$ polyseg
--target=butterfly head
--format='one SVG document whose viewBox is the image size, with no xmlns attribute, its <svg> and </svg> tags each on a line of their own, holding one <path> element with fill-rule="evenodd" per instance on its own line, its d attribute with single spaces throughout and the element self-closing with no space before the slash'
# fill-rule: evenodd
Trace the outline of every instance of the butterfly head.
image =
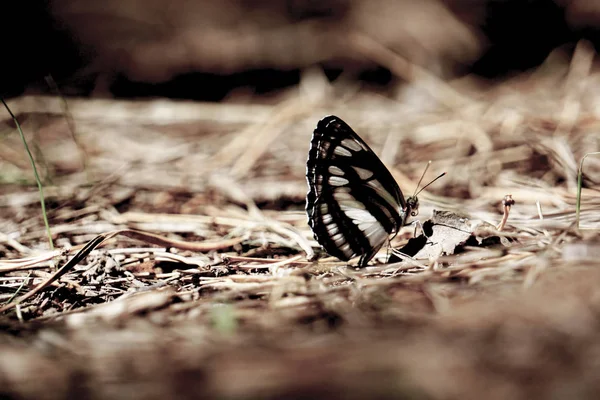
<svg viewBox="0 0 600 400">
<path fill-rule="evenodd" d="M 410 215 L 414 217 L 418 215 L 419 201 L 417 195 L 430 185 L 446 174 L 446 172 L 444 172 L 424 186 L 419 190 L 417 190 L 431 162 L 430 160 L 421 177 L 418 182 L 417 187 L 414 194 L 406 199 L 406 204 L 404 212 L 406 216 Z"/>
<path fill-rule="evenodd" d="M 406 201 L 405 213 L 408 217 L 409 214 L 414 217 L 418 215 L 419 211 L 418 209 L 419 207 L 419 201 L 417 195 L 408 197 Z"/>
</svg>

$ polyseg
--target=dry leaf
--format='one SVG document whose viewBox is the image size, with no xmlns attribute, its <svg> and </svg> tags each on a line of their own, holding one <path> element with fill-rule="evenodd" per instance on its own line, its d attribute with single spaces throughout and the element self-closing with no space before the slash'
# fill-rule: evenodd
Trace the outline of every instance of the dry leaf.
<svg viewBox="0 0 600 400">
<path fill-rule="evenodd" d="M 412 239 L 403 247 L 399 251 L 416 259 L 434 259 L 442 255 L 451 255 L 462 251 L 467 246 L 476 246 L 485 247 L 498 244 L 509 245 L 507 238 L 496 236 L 497 230 L 492 224 L 479 220 L 472 220 L 467 216 L 452 212 L 434 210 L 432 218 L 423 223 L 423 233 L 417 237 Z M 394 262 L 401 261 L 392 255 L 389 261 Z"/>
</svg>

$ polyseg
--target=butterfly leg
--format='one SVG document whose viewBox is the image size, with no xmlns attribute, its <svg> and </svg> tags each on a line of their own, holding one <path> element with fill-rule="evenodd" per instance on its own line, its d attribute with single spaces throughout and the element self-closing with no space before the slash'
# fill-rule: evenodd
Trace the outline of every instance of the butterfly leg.
<svg viewBox="0 0 600 400">
<path fill-rule="evenodd" d="M 365 267 L 367 266 L 369 261 L 373 258 L 378 251 L 380 247 L 379 245 L 378 247 L 374 248 L 372 248 L 361 256 L 357 265 L 359 267 Z"/>
<path fill-rule="evenodd" d="M 416 220 L 411 223 L 415 224 L 415 228 L 414 230 L 413 237 L 417 237 L 417 228 L 421 228 L 420 229 L 422 233 L 425 237 L 429 238 L 429 236 L 425 233 L 422 223 L 418 220 Z"/>
<path fill-rule="evenodd" d="M 363 254 L 360 258 L 357 265 L 359 267 L 363 267 L 367 266 L 367 264 L 369 260 L 370 259 L 366 257 L 368 257 L 367 254 Z"/>
</svg>

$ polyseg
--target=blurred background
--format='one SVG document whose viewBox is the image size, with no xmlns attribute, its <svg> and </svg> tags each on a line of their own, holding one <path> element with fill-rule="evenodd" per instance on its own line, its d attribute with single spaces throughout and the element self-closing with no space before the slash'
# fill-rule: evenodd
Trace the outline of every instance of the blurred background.
<svg viewBox="0 0 600 400">
<path fill-rule="evenodd" d="M 377 84 L 385 84 L 394 79 L 389 71 L 356 51 L 349 35 L 354 32 L 365 34 L 414 63 L 440 76 L 449 77 L 472 72 L 485 77 L 495 77 L 527 69 L 540 64 L 554 48 L 585 38 L 597 45 L 600 16 L 600 2 L 579 0 L 325 0 L 173 0 L 109 0 L 101 2 L 86 0 L 25 0 L 4 3 L 0 23 L 3 40 L 3 62 L 0 86 L 5 97 L 28 92 L 49 91 L 42 78 L 50 73 L 66 94 L 127 97 L 162 96 L 202 100 L 220 100 L 242 87 L 260 93 L 296 84 L 299 79 L 299 71 L 309 66 L 320 65 L 332 80 L 342 73 Z"/>
</svg>

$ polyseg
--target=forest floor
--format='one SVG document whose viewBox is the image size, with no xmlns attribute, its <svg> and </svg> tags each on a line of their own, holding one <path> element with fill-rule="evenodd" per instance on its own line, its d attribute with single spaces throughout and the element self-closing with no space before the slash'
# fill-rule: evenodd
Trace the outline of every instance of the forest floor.
<svg viewBox="0 0 600 400">
<path fill-rule="evenodd" d="M 541 398 L 594 398 L 600 390 L 600 195 L 600 157 L 590 156 L 585 160 L 580 225 L 576 223 L 577 171 L 584 154 L 600 150 L 600 77 L 591 52 L 580 46 L 572 57 L 557 51 L 536 70 L 494 83 L 470 76 L 447 83 L 416 69 L 409 71 L 388 59 L 390 69 L 410 82 L 384 94 L 340 78 L 331 84 L 317 71 L 307 71 L 297 87 L 259 101 L 241 94 L 218 104 L 163 100 L 129 101 L 25 96 L 6 101 L 21 123 L 41 175 L 54 250 L 50 248 L 32 168 L 14 125 L 6 113 L 0 144 L 1 191 L 0 198 L 0 396 L 31 399 L 88 398 L 221 398 L 238 399 L 313 398 L 518 399 Z M 420 222 L 430 219 L 434 210 L 452 211 L 496 226 L 502 218 L 502 199 L 509 193 L 516 202 L 496 245 L 467 247 L 456 253 L 386 265 L 386 246 L 365 269 L 326 256 L 313 238 L 303 209 L 306 194 L 305 165 L 312 132 L 318 120 L 333 113 L 349 123 L 390 168 L 405 196 L 411 195 L 428 160 L 433 161 L 427 175 L 448 174 L 421 194 Z M 404 246 L 416 230 L 409 224 L 390 242 L 393 249 Z"/>
</svg>

